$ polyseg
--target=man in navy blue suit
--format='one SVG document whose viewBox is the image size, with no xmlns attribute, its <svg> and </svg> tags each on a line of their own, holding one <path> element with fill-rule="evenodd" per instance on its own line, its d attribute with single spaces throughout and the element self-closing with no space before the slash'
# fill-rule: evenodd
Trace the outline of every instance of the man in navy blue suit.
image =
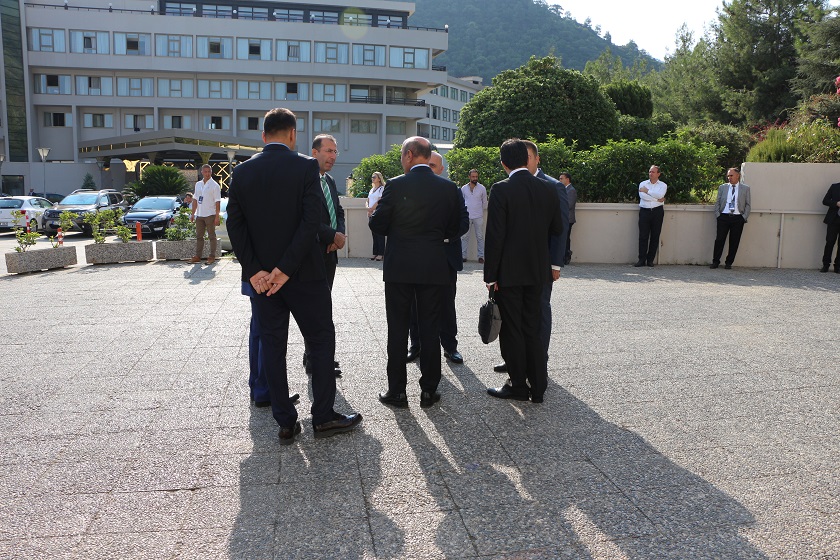
<svg viewBox="0 0 840 560">
<path fill-rule="evenodd" d="M 229 197 L 227 225 L 231 243 L 242 267 L 242 280 L 250 283 L 256 293 L 254 300 L 273 415 L 279 426 L 280 444 L 291 444 L 302 429 L 289 393 L 286 365 L 289 316 L 293 315 L 311 353 L 309 359 L 312 371 L 312 421 L 315 438 L 320 438 L 352 430 L 362 419 L 358 413 L 347 415 L 337 413 L 334 409 L 336 386 L 333 362 L 335 346 L 335 331 L 332 319 L 332 305 L 323 258 L 316 240 L 324 197 L 320 187 L 318 161 L 296 153 L 296 117 L 289 109 L 276 108 L 265 114 L 262 137 L 266 145 L 263 151 L 235 168 Z"/>
</svg>

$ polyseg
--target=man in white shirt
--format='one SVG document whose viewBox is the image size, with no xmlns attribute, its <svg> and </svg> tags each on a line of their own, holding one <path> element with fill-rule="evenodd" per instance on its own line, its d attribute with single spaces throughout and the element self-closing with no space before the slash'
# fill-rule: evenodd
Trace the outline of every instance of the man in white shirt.
<svg viewBox="0 0 840 560">
<path fill-rule="evenodd" d="M 484 212 L 488 205 L 486 188 L 482 184 L 478 183 L 478 172 L 475 168 L 469 171 L 469 182 L 461 188 L 469 215 L 470 229 L 462 238 L 462 258 L 463 262 L 467 262 L 467 255 L 469 244 L 470 230 L 475 232 L 477 247 L 477 255 L 479 263 L 484 263 L 484 226 L 483 222 Z"/>
<path fill-rule="evenodd" d="M 658 166 L 654 165 L 649 168 L 649 179 L 639 184 L 640 207 L 638 224 L 639 228 L 639 245 L 638 260 L 634 267 L 653 266 L 659 244 L 659 240 L 664 218 L 664 199 L 667 189 L 665 182 L 659 181 L 660 171 Z"/>
<path fill-rule="evenodd" d="M 199 263 L 204 249 L 204 236 L 206 231 L 210 240 L 210 251 L 206 264 L 212 264 L 215 260 L 217 245 L 217 240 L 215 228 L 220 225 L 220 210 L 221 192 L 219 184 L 211 177 L 213 168 L 208 164 L 204 164 L 201 168 L 202 179 L 195 184 L 191 215 L 191 219 L 196 225 L 196 254 L 187 262 L 192 263 Z"/>
</svg>

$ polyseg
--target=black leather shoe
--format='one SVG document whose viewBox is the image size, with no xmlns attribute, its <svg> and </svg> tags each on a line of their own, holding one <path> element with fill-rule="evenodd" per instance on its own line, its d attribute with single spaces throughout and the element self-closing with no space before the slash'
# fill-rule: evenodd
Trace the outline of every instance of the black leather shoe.
<svg viewBox="0 0 840 560">
<path fill-rule="evenodd" d="M 464 360 L 462 355 L 456 350 L 452 352 L 444 351 L 445 358 L 456 364 L 463 364 Z"/>
<path fill-rule="evenodd" d="M 336 379 L 337 378 L 342 378 L 342 370 L 337 367 L 334 370 Z"/>
<path fill-rule="evenodd" d="M 361 414 L 357 413 L 346 415 L 334 413 L 334 419 L 328 422 L 314 426 L 313 427 L 315 438 L 324 438 L 350 431 L 355 428 L 356 425 L 361 422 L 362 418 Z"/>
<path fill-rule="evenodd" d="M 718 263 L 714 263 L 710 265 L 710 269 L 715 269 L 719 268 L 719 264 Z"/>
<path fill-rule="evenodd" d="M 644 260 L 640 260 L 634 264 L 634 267 L 642 267 L 646 266 L 646 262 Z"/>
<path fill-rule="evenodd" d="M 652 261 L 648 261 L 646 264 L 647 267 L 654 267 L 655 265 L 656 264 Z"/>
<path fill-rule="evenodd" d="M 835 266 L 834 268 L 834 272 L 836 273 L 840 273 L 840 266 Z"/>
<path fill-rule="evenodd" d="M 379 394 L 378 398 L 381 403 L 398 408 L 408 408 L 408 401 L 406 393 L 397 393 L 389 391 Z"/>
<path fill-rule="evenodd" d="M 409 349 L 406 358 L 406 363 L 410 363 L 417 359 L 420 355 L 420 347 L 413 347 Z"/>
<path fill-rule="evenodd" d="M 531 402 L 536 404 L 543 403 L 544 399 L 544 398 L 542 394 L 538 395 L 531 393 L 530 398 Z"/>
<path fill-rule="evenodd" d="M 732 267 L 732 265 L 730 264 L 725 264 L 724 268 L 727 270 L 730 270 Z"/>
<path fill-rule="evenodd" d="M 523 392 L 518 392 L 513 390 L 511 386 L 506 384 L 498 388 L 488 388 L 487 393 L 492 396 L 497 398 L 521 401 L 529 401 L 528 391 Z"/>
<path fill-rule="evenodd" d="M 441 397 L 440 393 L 436 392 L 432 393 L 431 392 L 423 391 L 421 393 L 420 404 L 421 408 L 427 408 L 432 406 L 439 401 Z"/>
<path fill-rule="evenodd" d="M 295 436 L 301 432 L 301 426 L 300 422 L 296 421 L 293 427 L 280 427 L 278 435 L 279 439 L 281 445 L 288 445 L 293 444 Z"/>
<path fill-rule="evenodd" d="M 494 371 L 500 373 L 504 373 L 508 372 L 507 364 L 505 363 L 500 363 L 502 364 L 495 365 L 493 368 Z"/>
<path fill-rule="evenodd" d="M 829 269 L 829 265 L 823 265 L 821 269 L 820 270 L 821 273 L 827 273 Z"/>
</svg>

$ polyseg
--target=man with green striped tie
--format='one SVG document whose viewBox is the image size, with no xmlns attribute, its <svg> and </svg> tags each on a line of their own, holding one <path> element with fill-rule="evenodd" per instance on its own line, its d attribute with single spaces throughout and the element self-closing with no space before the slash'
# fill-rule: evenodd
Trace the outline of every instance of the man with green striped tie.
<svg viewBox="0 0 840 560">
<path fill-rule="evenodd" d="M 321 222 L 318 233 L 318 242 L 321 247 L 325 265 L 328 285 L 332 289 L 337 267 L 338 258 L 337 251 L 345 246 L 346 240 L 345 218 L 344 211 L 340 203 L 336 186 L 334 179 L 328 173 L 332 168 L 339 154 L 336 140 L 333 136 L 326 134 L 320 134 L 314 138 L 312 146 L 312 156 L 319 162 L 321 187 L 324 194 L 324 203 Z M 337 361 L 335 364 L 337 378 L 342 374 Z M 303 360 L 306 366 L 306 353 Z"/>
</svg>

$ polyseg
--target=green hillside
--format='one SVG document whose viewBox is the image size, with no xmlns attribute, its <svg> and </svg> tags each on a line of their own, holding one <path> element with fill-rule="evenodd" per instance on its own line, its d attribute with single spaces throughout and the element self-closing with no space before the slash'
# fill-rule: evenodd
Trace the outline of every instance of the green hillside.
<svg viewBox="0 0 840 560">
<path fill-rule="evenodd" d="M 442 28 L 449 24 L 449 47 L 446 53 L 435 59 L 435 64 L 446 65 L 451 76 L 481 76 L 488 86 L 493 77 L 503 70 L 516 68 L 527 62 L 532 55 L 539 57 L 552 54 L 561 58 L 564 67 L 582 71 L 587 61 L 594 60 L 609 46 L 614 54 L 620 56 L 625 67 L 631 66 L 639 56 L 647 59 L 652 69 L 659 68 L 660 63 L 639 50 L 633 42 L 623 46 L 613 45 L 593 29 L 564 16 L 559 6 L 550 6 L 538 0 L 414 0 L 416 9 L 408 25 Z"/>
</svg>

